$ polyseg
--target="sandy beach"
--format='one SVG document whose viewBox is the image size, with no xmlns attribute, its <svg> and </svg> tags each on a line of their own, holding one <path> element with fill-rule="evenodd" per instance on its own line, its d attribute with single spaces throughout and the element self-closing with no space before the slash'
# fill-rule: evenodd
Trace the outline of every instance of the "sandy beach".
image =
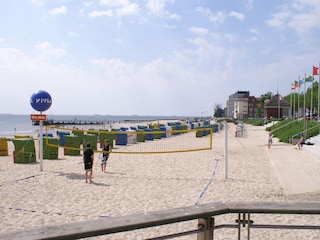
<svg viewBox="0 0 320 240">
<path fill-rule="evenodd" d="M 111 154 L 107 167 L 107 173 L 102 173 L 97 153 L 94 165 L 94 183 L 86 185 L 82 156 L 64 156 L 63 149 L 60 149 L 58 160 L 43 160 L 43 171 L 40 171 L 39 162 L 32 164 L 14 164 L 12 153 L 14 149 L 12 142 L 8 141 L 9 155 L 0 157 L 0 186 L 1 190 L 0 195 L 0 231 L 4 232 L 40 226 L 60 224 L 160 210 L 221 201 L 320 201 L 320 159 L 303 150 L 299 151 L 292 145 L 279 142 L 273 138 L 273 144 L 269 150 L 267 144 L 268 135 L 264 127 L 245 125 L 243 137 L 235 137 L 235 124 L 228 123 L 228 178 L 225 180 L 224 143 L 224 130 L 213 134 L 213 149 L 204 151 L 164 154 Z M 252 230 L 251 239 L 320 239 L 320 230 Z M 303 216 L 270 215 L 266 216 L 256 216 L 254 220 L 261 223 L 302 224 L 320 225 L 320 216 Z M 176 231 L 171 225 L 156 228 L 98 237 L 89 239 L 142 239 L 164 235 Z M 236 239 L 236 229 L 223 229 L 216 231 L 214 239 Z M 179 230 L 189 230 L 196 228 L 196 221 L 177 225 Z M 236 216 L 221 216 L 218 221 L 230 220 L 233 224 Z M 213 179 L 200 200 L 199 196 L 210 180 Z M 196 239 L 195 234 L 178 239 Z"/>
</svg>

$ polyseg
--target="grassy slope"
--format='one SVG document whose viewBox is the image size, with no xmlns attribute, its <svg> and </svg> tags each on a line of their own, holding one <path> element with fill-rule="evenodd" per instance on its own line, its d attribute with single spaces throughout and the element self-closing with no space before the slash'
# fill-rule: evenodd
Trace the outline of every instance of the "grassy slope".
<svg viewBox="0 0 320 240">
<path fill-rule="evenodd" d="M 269 127 L 266 127 L 266 131 L 272 131 L 274 137 L 278 138 L 281 142 L 289 143 L 289 139 L 295 136 L 297 137 L 301 134 L 303 134 L 304 128 L 304 120 L 296 120 L 289 119 L 280 121 Z M 312 121 L 307 121 L 307 134 L 306 139 L 319 134 L 320 128 L 315 126 L 320 126 L 319 123 Z M 244 123 L 259 126 L 263 126 L 264 122 L 263 120 L 245 120 Z"/>
</svg>

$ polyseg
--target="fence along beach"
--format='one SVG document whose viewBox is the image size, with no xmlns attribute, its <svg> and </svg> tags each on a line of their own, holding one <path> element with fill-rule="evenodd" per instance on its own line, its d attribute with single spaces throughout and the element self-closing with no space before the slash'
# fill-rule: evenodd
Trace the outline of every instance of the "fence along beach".
<svg viewBox="0 0 320 240">
<path fill-rule="evenodd" d="M 44 171 L 40 172 L 38 164 L 13 164 L 13 144 L 9 142 L 9 156 L 1 157 L 2 163 L 0 169 L 2 177 L 0 181 L 1 189 L 1 232 L 23 229 L 39 226 L 61 224 L 79 221 L 99 219 L 158 210 L 189 206 L 193 206 L 199 198 L 200 194 L 208 184 L 215 169 L 215 175 L 198 204 L 225 201 L 281 201 L 286 202 L 298 200 L 303 201 L 320 201 L 319 179 L 316 174 L 320 172 L 319 160 L 305 151 L 296 151 L 293 145 L 278 143 L 275 138 L 271 149 L 267 149 L 267 133 L 264 127 L 245 125 L 243 137 L 235 137 L 235 125 L 229 123 L 228 138 L 229 179 L 224 178 L 224 132 L 220 131 L 213 135 L 213 150 L 186 153 L 133 155 L 127 154 L 111 154 L 107 167 L 107 173 L 101 172 L 99 159 L 95 155 L 93 184 L 85 184 L 82 156 L 64 156 L 61 148 L 58 160 L 44 160 Z M 136 239 L 147 238 L 174 233 L 176 229 L 183 230 L 194 229 L 197 223 L 193 221 L 179 224 L 175 226 L 165 226 L 149 229 L 112 235 L 106 237 L 110 239 Z M 279 239 L 319 239 L 320 231 L 268 230 L 256 230 L 251 233 L 252 239 Z M 289 216 L 269 215 L 263 218 L 257 216 L 253 219 L 257 222 L 275 222 L 307 224 L 311 222 L 315 225 L 320 225 L 320 216 Z M 234 239 L 236 235 L 236 229 L 225 229 L 215 234 L 215 239 Z M 299 172 L 292 173 L 288 166 L 275 163 L 291 160 L 290 164 L 295 165 L 303 164 Z M 193 234 L 182 239 L 196 239 Z M 229 220 L 234 221 L 235 217 L 230 215 Z M 106 239 L 102 236 L 93 239 Z M 305 184 L 305 189 L 301 188 L 301 184 Z M 290 180 L 292 186 L 287 185 Z M 300 181 L 299 187 L 296 181 Z"/>
</svg>

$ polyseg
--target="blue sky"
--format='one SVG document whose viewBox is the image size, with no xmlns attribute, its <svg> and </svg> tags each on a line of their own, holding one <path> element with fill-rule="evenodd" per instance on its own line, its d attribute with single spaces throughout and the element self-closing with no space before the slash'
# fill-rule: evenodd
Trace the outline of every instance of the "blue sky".
<svg viewBox="0 0 320 240">
<path fill-rule="evenodd" d="M 52 97 L 52 105 L 47 114 L 155 115 L 180 115 L 195 116 L 210 115 L 215 104 L 220 104 L 224 107 L 229 96 L 239 90 L 250 91 L 250 95 L 257 97 L 264 93 L 271 92 L 286 95 L 291 92 L 291 83 L 305 74 L 311 75 L 313 65 L 318 66 L 320 59 L 320 23 L 319 19 L 320 7 L 320 0 L 131 0 L 13 0 L 2 1 L 0 11 L 0 77 L 2 86 L 0 113 L 10 113 L 25 114 L 35 113 L 30 104 L 30 97 L 36 90 L 46 90 Z"/>
</svg>

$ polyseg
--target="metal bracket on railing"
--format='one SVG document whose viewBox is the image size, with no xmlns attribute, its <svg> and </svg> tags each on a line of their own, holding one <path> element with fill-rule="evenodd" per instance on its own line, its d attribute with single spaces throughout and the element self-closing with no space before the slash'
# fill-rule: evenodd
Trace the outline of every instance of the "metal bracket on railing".
<svg viewBox="0 0 320 240">
<path fill-rule="evenodd" d="M 248 219 L 246 219 L 246 213 L 242 213 L 242 217 L 241 219 L 241 215 L 239 212 L 238 217 L 239 218 L 234 221 L 238 224 L 238 240 L 242 239 L 241 238 L 241 224 L 243 228 L 247 226 L 248 226 L 248 228 L 247 239 L 250 240 L 250 229 L 251 225 L 255 222 L 254 221 L 250 219 L 250 213 L 248 213 Z"/>
<path fill-rule="evenodd" d="M 199 223 L 198 226 L 198 230 L 203 231 L 205 230 L 205 225 L 201 223 Z"/>
</svg>

